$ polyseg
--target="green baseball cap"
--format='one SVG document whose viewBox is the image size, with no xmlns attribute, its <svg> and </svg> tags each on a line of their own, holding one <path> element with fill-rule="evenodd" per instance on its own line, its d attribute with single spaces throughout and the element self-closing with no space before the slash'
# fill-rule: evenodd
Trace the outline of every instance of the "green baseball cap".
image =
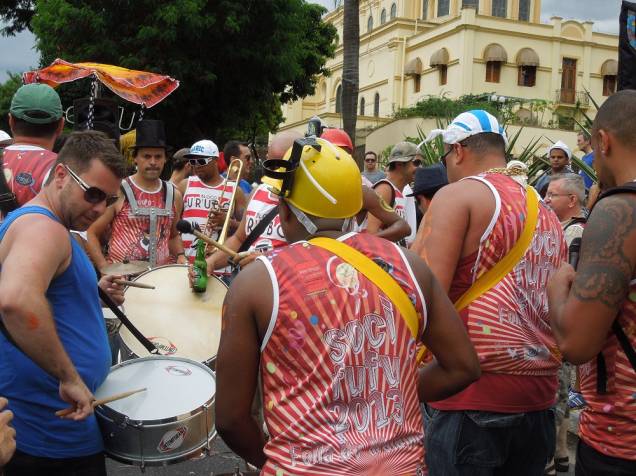
<svg viewBox="0 0 636 476">
<path fill-rule="evenodd" d="M 62 116 L 63 112 L 61 102 L 59 96 L 55 90 L 46 84 L 34 83 L 24 85 L 17 90 L 12 99 L 10 109 L 10 114 L 15 117 L 29 123 L 36 124 L 47 124 L 59 120 Z"/>
</svg>

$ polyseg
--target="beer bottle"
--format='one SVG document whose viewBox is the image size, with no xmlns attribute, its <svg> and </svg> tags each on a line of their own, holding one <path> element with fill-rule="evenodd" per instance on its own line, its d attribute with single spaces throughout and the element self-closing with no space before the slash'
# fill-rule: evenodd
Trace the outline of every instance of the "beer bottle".
<svg viewBox="0 0 636 476">
<path fill-rule="evenodd" d="M 198 240 L 197 247 L 197 251 L 193 267 L 194 278 L 193 285 L 193 291 L 196 293 L 203 293 L 206 291 L 208 278 L 207 273 L 207 263 L 205 259 L 205 242 Z"/>
</svg>

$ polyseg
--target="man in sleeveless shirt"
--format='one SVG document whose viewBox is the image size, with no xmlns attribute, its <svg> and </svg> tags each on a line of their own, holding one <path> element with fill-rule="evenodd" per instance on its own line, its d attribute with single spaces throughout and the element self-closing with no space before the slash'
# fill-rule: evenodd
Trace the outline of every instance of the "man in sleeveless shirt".
<svg viewBox="0 0 636 476">
<path fill-rule="evenodd" d="M 42 474 L 50 476 L 60 476 L 69 474 L 106 475 L 102 439 L 92 408 L 93 394 L 109 373 L 111 356 L 98 295 L 96 275 L 89 259 L 69 233 L 70 229 L 83 231 L 106 210 L 108 203 L 116 199 L 121 180 L 125 173 L 123 159 L 113 144 L 101 133 L 86 131 L 71 134 L 54 165 L 46 185 L 34 199 L 8 215 L 0 229 L 0 311 L 6 332 L 0 335 L 0 394 L 8 398 L 17 440 L 17 452 L 4 471 L 5 476 Z M 112 279 L 102 278 L 99 284 L 107 293 L 115 286 Z M 75 410 L 63 420 L 55 412 L 69 406 Z"/>
<path fill-rule="evenodd" d="M 564 265 L 549 283 L 550 312 L 553 330 L 564 359 L 579 366 L 582 392 L 587 404 L 580 417 L 580 437 L 576 460 L 576 474 L 580 476 L 620 475 L 636 475 L 636 328 L 636 195 L 634 185 L 636 177 L 636 90 L 623 90 L 608 98 L 596 115 L 592 130 L 592 143 L 594 150 L 594 165 L 603 194 L 592 210 L 583 233 L 581 251 L 576 272 L 570 265 Z M 626 186 L 621 192 L 612 188 Z"/>
<path fill-rule="evenodd" d="M 174 185 L 159 178 L 166 163 L 166 144 L 164 127 L 162 121 L 144 120 L 139 123 L 136 130 L 136 142 L 132 152 L 137 173 L 126 178 L 119 193 L 120 199 L 113 205 L 89 228 L 87 247 L 90 255 L 97 268 L 101 269 L 110 262 L 122 262 L 128 260 L 148 261 L 150 268 L 175 262 L 185 264 L 184 248 L 175 224 L 181 216 L 183 205 L 182 195 Z M 108 258 L 102 253 L 101 240 L 109 228 L 111 232 L 108 243 Z"/>
<path fill-rule="evenodd" d="M 560 359 L 549 324 L 546 288 L 547 280 L 566 258 L 566 248 L 560 224 L 554 212 L 539 202 L 538 218 L 531 245 L 520 251 L 522 257 L 503 277 L 492 280 L 489 290 L 470 302 L 460 313 L 479 356 L 482 374 L 479 380 L 457 395 L 429 405 L 425 419 L 427 463 L 432 475 L 500 474 L 541 475 L 554 450 L 555 440 L 554 412 L 551 408 L 555 400 Z M 506 174 L 505 134 L 494 117 L 481 109 L 459 114 L 446 130 L 433 130 L 427 140 L 442 136 L 446 151 L 441 161 L 447 168 L 449 184 L 437 192 L 425 216 L 412 250 L 423 256 L 450 299 L 455 303 L 482 276 L 508 254 L 522 235 L 528 214 L 525 188 Z"/>
<path fill-rule="evenodd" d="M 178 187 L 184 198 L 184 206 L 183 219 L 197 224 L 204 233 L 217 241 L 223 226 L 226 220 L 228 207 L 237 186 L 234 180 L 227 181 L 219 174 L 217 163 L 219 156 L 218 146 L 212 140 L 202 140 L 195 143 L 190 147 L 190 151 L 186 156 L 189 160 L 194 174 L 180 183 Z M 238 227 L 245 208 L 246 201 L 244 193 L 238 188 L 234 199 L 233 212 L 228 225 L 228 236 Z M 184 234 L 182 237 L 186 255 L 189 261 L 193 262 L 196 255 L 196 241 L 194 235 Z"/>
<path fill-rule="evenodd" d="M 243 270 L 232 283 L 224 304 L 223 327 L 217 362 L 216 427 L 226 443 L 246 461 L 263 468 L 261 474 L 359 474 L 396 475 L 420 473 L 423 465 L 422 424 L 419 401 L 435 400 L 453 394 L 478 377 L 478 363 L 456 312 L 424 263 L 418 257 L 392 243 L 372 235 L 342 232 L 344 220 L 355 215 L 362 205 L 360 170 L 351 156 L 322 139 L 309 138 L 297 141 L 291 155 L 285 180 L 277 188 L 285 198 L 280 201 L 280 222 L 291 245 L 271 251 Z M 315 237 L 328 237 L 340 240 L 382 266 L 408 296 L 418 315 L 417 331 L 410 331 L 393 300 L 343 259 L 305 240 Z M 249 414 L 260 364 L 265 416 L 270 438 L 266 444 L 261 428 Z M 415 344 L 420 339 L 438 358 L 420 371 L 414 359 Z"/>
<path fill-rule="evenodd" d="M 3 152 L 3 167 L 8 186 L 15 195 L 18 205 L 22 205 L 32 199 L 40 190 L 48 173 L 56 158 L 56 154 L 51 151 L 56 139 L 62 132 L 64 125 L 63 112 L 60 99 L 56 91 L 48 85 L 35 83 L 21 86 L 13 96 L 8 117 L 11 130 L 14 137 L 14 143 L 6 147 Z"/>
</svg>

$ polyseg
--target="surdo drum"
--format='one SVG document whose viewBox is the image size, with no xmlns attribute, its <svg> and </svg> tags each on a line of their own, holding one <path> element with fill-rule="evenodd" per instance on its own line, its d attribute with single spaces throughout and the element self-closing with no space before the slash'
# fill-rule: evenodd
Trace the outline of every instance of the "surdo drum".
<svg viewBox="0 0 636 476">
<path fill-rule="evenodd" d="M 227 287 L 219 278 L 212 276 L 208 278 L 207 291 L 199 294 L 192 291 L 188 283 L 188 265 L 167 265 L 155 268 L 139 275 L 133 281 L 155 286 L 154 290 L 130 287 L 126 289 L 124 306 L 127 317 L 159 350 L 162 355 L 181 357 L 204 363 L 209 366 L 213 365 L 219 346 L 221 327 L 221 310 Z M 122 344 L 122 361 L 151 355 L 123 325 L 119 331 Z"/>
<path fill-rule="evenodd" d="M 123 362 L 113 367 L 105 381 L 94 394 L 97 399 L 131 390 L 131 387 L 148 389 L 143 392 L 97 407 L 95 412 L 102 434 L 106 454 L 119 461 L 144 467 L 170 464 L 200 456 L 210 449 L 210 445 L 216 434 L 214 427 L 214 404 L 216 385 L 214 373 L 205 365 L 183 358 L 159 356 L 152 356 Z"/>
</svg>

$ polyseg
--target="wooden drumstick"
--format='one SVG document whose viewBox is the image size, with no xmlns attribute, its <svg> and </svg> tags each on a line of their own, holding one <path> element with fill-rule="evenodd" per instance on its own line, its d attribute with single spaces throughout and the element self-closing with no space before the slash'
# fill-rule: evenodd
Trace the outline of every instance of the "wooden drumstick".
<svg viewBox="0 0 636 476">
<path fill-rule="evenodd" d="M 141 283 L 137 283 L 136 281 L 133 281 L 117 279 L 113 281 L 117 284 L 126 286 L 131 287 L 146 289 L 155 289 L 155 286 Z"/>
<path fill-rule="evenodd" d="M 113 402 L 114 401 L 126 398 L 134 394 L 142 392 L 147 390 L 147 388 L 143 388 L 131 391 L 124 392 L 100 399 L 93 401 L 93 407 Z M 68 415 L 75 411 L 75 407 L 68 407 L 68 408 L 54 412 L 57 417 L 63 417 Z"/>
<path fill-rule="evenodd" d="M 204 234 L 191 223 L 186 220 L 180 220 L 176 226 L 177 230 L 183 233 L 192 234 L 203 241 L 219 249 L 234 258 L 237 256 L 237 253 L 226 246 L 210 238 Z"/>
</svg>

